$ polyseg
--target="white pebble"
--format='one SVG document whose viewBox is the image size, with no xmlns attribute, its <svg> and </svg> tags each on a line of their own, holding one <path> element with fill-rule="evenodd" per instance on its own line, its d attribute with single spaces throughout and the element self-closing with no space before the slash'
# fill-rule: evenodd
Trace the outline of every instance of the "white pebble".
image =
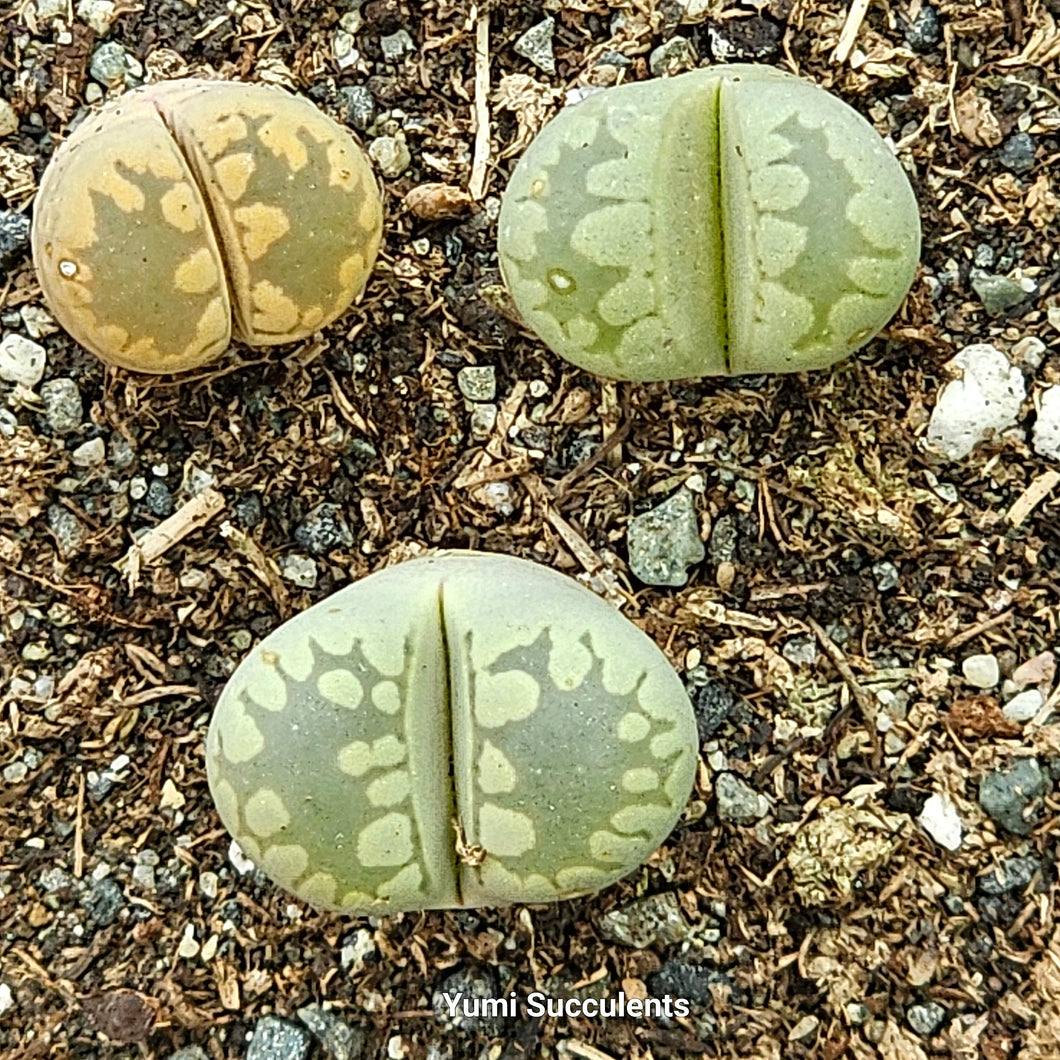
<svg viewBox="0 0 1060 1060">
<path fill-rule="evenodd" d="M 194 925 L 190 923 L 185 926 L 183 935 L 177 949 L 178 956 L 185 959 L 191 959 L 198 955 L 200 947 L 195 938 L 194 929 Z"/>
<path fill-rule="evenodd" d="M 71 459 L 74 465 L 80 467 L 93 467 L 102 464 L 105 459 L 105 441 L 101 438 L 96 438 L 83 443 L 76 448 L 71 455 Z"/>
<path fill-rule="evenodd" d="M 1060 459 L 1060 385 L 1053 385 L 1045 388 L 1041 395 L 1039 409 L 1032 436 L 1032 444 L 1036 452 L 1043 456 L 1054 459 Z"/>
<path fill-rule="evenodd" d="M 963 836 L 963 826 L 956 808 L 946 795 L 934 794 L 928 798 L 918 819 L 920 826 L 940 845 L 953 852 L 961 847 Z"/>
<path fill-rule="evenodd" d="M 965 678 L 971 685 L 983 689 L 989 689 L 994 687 L 998 684 L 1000 677 L 999 664 L 994 656 L 987 654 L 978 654 L 967 657 L 962 664 L 962 671 Z"/>
<path fill-rule="evenodd" d="M 14 999 L 9 985 L 5 983 L 0 983 L 0 1016 L 14 1007 Z"/>
<path fill-rule="evenodd" d="M 46 359 L 46 351 L 41 345 L 19 334 L 11 333 L 4 337 L 0 344 L 0 379 L 10 382 L 18 383 L 28 388 L 33 388 L 39 383 L 44 374 Z"/>
<path fill-rule="evenodd" d="M 229 859 L 233 866 L 240 875 L 244 875 L 249 872 L 253 871 L 255 867 L 254 863 L 246 856 L 237 842 L 232 839 L 229 849 Z"/>
<path fill-rule="evenodd" d="M 1005 718 L 1017 722 L 1027 722 L 1034 718 L 1044 703 L 1044 699 L 1040 691 L 1036 689 L 1029 689 L 1018 694 L 1006 703 L 1002 712 Z"/>
<path fill-rule="evenodd" d="M 949 460 L 959 460 L 968 455 L 979 441 L 992 431 L 999 433 L 1015 425 L 1026 390 L 1022 372 L 1011 365 L 1005 354 L 990 344 L 981 343 L 965 347 L 948 365 L 959 373 L 959 377 L 947 384 L 940 393 L 929 423 L 926 438 L 927 447 Z"/>
</svg>

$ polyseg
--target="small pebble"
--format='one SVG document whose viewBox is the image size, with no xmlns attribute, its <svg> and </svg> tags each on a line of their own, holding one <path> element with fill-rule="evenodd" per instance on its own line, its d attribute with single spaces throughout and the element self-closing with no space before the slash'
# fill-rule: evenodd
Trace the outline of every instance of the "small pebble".
<svg viewBox="0 0 1060 1060">
<path fill-rule="evenodd" d="M 243 853 L 237 842 L 233 839 L 230 844 L 228 854 L 229 860 L 239 875 L 244 875 L 255 870 L 255 864 Z"/>
<path fill-rule="evenodd" d="M 307 556 L 291 552 L 280 559 L 280 571 L 284 579 L 301 588 L 311 589 L 316 586 L 318 578 L 318 570 L 315 562 Z"/>
<path fill-rule="evenodd" d="M 359 1060 L 365 1050 L 366 1036 L 360 1028 L 351 1027 L 337 1013 L 319 1005 L 308 1005 L 297 1010 L 297 1015 L 321 1045 L 324 1056 L 331 1060 Z"/>
<path fill-rule="evenodd" d="M 394 62 L 415 51 L 415 42 L 407 30 L 402 27 L 394 33 L 380 38 L 380 45 L 385 59 L 389 62 Z"/>
<path fill-rule="evenodd" d="M 726 820 L 741 824 L 748 824 L 765 816 L 769 811 L 769 804 L 765 797 L 756 792 L 737 776 L 731 773 L 721 773 L 717 778 L 715 785 L 718 815 L 721 820 Z"/>
<path fill-rule="evenodd" d="M 807 1015 L 797 1022 L 788 1034 L 788 1042 L 806 1041 L 816 1036 L 820 1026 L 820 1022 L 819 1018 L 813 1015 Z"/>
<path fill-rule="evenodd" d="M 76 466 L 85 468 L 99 466 L 105 461 L 106 455 L 105 443 L 103 439 L 97 437 L 81 444 L 71 453 L 71 461 Z"/>
<path fill-rule="evenodd" d="M 662 586 L 683 586 L 688 580 L 688 568 L 701 562 L 705 555 L 694 498 L 688 490 L 682 489 L 657 507 L 630 520 L 627 532 L 627 547 L 631 572 L 644 584 Z"/>
<path fill-rule="evenodd" d="M 0 379 L 9 382 L 18 383 L 30 389 L 35 388 L 43 376 L 46 363 L 46 352 L 43 346 L 17 333 L 9 333 L 0 342 Z"/>
<path fill-rule="evenodd" d="M 219 878 L 217 874 L 208 870 L 202 872 L 199 877 L 198 882 L 199 889 L 203 896 L 211 900 L 217 898 L 219 883 Z"/>
<path fill-rule="evenodd" d="M 369 146 L 368 153 L 384 176 L 392 179 L 401 176 L 409 167 L 411 163 L 411 155 L 404 137 L 382 136 L 373 140 Z"/>
<path fill-rule="evenodd" d="M 365 86 L 359 85 L 345 87 L 339 90 L 339 97 L 345 102 L 347 122 L 355 129 L 360 132 L 366 131 L 374 121 L 376 113 L 376 106 L 371 91 Z"/>
<path fill-rule="evenodd" d="M 1030 884 L 1036 874 L 1042 870 L 1043 864 L 1038 858 L 1031 856 L 1014 856 L 1006 860 L 978 879 L 977 886 L 982 893 L 992 897 L 1023 890 Z"/>
<path fill-rule="evenodd" d="M 691 43 L 686 37 L 676 36 L 651 51 L 649 58 L 649 68 L 653 77 L 660 78 L 693 69 L 696 64 L 696 53 Z"/>
<path fill-rule="evenodd" d="M 1045 792 L 1046 783 L 1038 759 L 1031 757 L 1015 759 L 1008 766 L 996 768 L 980 779 L 978 801 L 983 811 L 1005 830 L 1016 835 L 1029 835 L 1033 828 L 1035 820 L 1027 815 Z"/>
<path fill-rule="evenodd" d="M 173 513 L 175 505 L 171 491 L 165 482 L 158 478 L 153 478 L 148 485 L 144 499 L 144 503 L 149 512 L 153 515 L 160 518 L 166 518 Z"/>
<path fill-rule="evenodd" d="M 941 1028 L 948 1015 L 947 1010 L 941 1005 L 933 1001 L 910 1006 L 905 1016 L 909 1027 L 916 1033 L 922 1037 L 931 1037 Z"/>
<path fill-rule="evenodd" d="M 1022 688 L 1032 684 L 1051 683 L 1056 675 L 1056 661 L 1055 654 L 1051 651 L 1045 651 L 1024 662 L 1013 671 L 1011 679 L 1016 688 Z"/>
<path fill-rule="evenodd" d="M 11 763 L 6 766 L 3 771 L 3 778 L 6 783 L 15 784 L 21 783 L 26 777 L 29 771 L 25 762 L 20 760 Z"/>
<path fill-rule="evenodd" d="M 517 54 L 528 60 L 549 75 L 555 75 L 556 69 L 553 47 L 553 40 L 555 28 L 555 20 L 550 16 L 526 31 L 515 43 L 514 50 Z"/>
<path fill-rule="evenodd" d="M 941 36 L 941 30 L 936 9 L 929 4 L 923 4 L 917 16 L 907 28 L 905 34 L 906 41 L 913 50 L 919 52 L 928 51 L 940 42 Z"/>
<path fill-rule="evenodd" d="M 994 656 L 987 654 L 978 654 L 967 657 L 962 663 L 962 673 L 969 684 L 981 689 L 990 689 L 996 687 L 1000 679 L 1000 670 L 998 661 Z"/>
<path fill-rule="evenodd" d="M 312 1038 L 309 1032 L 301 1026 L 275 1016 L 266 1016 L 256 1021 L 244 1060 L 305 1060 L 312 1045 Z"/>
<path fill-rule="evenodd" d="M 1020 283 L 1006 276 L 989 273 L 981 273 L 972 277 L 971 286 L 981 301 L 987 313 L 993 316 L 1001 315 L 1024 301 L 1028 293 Z"/>
<path fill-rule="evenodd" d="M 116 6 L 113 0 L 80 0 L 76 8 L 77 17 L 86 24 L 100 37 L 105 36 L 109 31 L 117 16 Z"/>
<path fill-rule="evenodd" d="M 931 795 L 926 801 L 918 819 L 920 826 L 941 846 L 953 852 L 961 847 L 963 839 L 963 825 L 957 810 L 947 795 L 935 793 Z"/>
<path fill-rule="evenodd" d="M 457 383 L 462 395 L 470 401 L 479 402 L 492 402 L 496 395 L 496 375 L 494 366 L 466 366 L 457 373 Z"/>
<path fill-rule="evenodd" d="M 992 345 L 980 343 L 966 347 L 951 361 L 949 367 L 958 377 L 943 387 L 931 416 L 926 436 L 927 447 L 949 460 L 959 460 L 968 455 L 980 441 L 991 432 L 1000 433 L 1016 424 L 1027 391 L 1022 372 L 1011 364 L 1005 354 Z"/>
<path fill-rule="evenodd" d="M 783 657 L 789 662 L 797 666 L 814 666 L 818 658 L 818 649 L 817 642 L 813 637 L 792 637 L 783 644 L 781 651 Z"/>
<path fill-rule="evenodd" d="M 1048 385 L 1041 391 L 1038 414 L 1033 428 L 1032 439 L 1033 448 L 1039 455 L 1056 460 L 1060 460 L 1060 385 Z"/>
<path fill-rule="evenodd" d="M 886 592 L 896 587 L 899 583 L 899 573 L 895 565 L 889 561 L 879 561 L 871 567 L 876 580 L 877 587 L 880 592 Z"/>
<path fill-rule="evenodd" d="M 1041 692 L 1036 689 L 1029 689 L 1017 694 L 1004 705 L 1002 712 L 1004 717 L 1012 721 L 1022 723 L 1032 720 L 1040 710 L 1044 702 Z"/>
<path fill-rule="evenodd" d="M 678 944 L 688 937 L 689 929 L 676 896 L 669 891 L 640 899 L 611 911 L 602 917 L 599 924 L 602 937 L 606 940 L 641 949 L 657 944 L 668 945 Z"/>
<path fill-rule="evenodd" d="M 108 88 L 115 87 L 123 83 L 127 84 L 143 72 L 140 63 L 127 50 L 123 45 L 115 41 L 110 41 L 100 45 L 93 53 L 89 66 L 89 73 L 92 78 Z"/>
<path fill-rule="evenodd" d="M 353 547 L 354 538 L 341 507 L 335 503 L 325 502 L 315 506 L 303 519 L 294 530 L 294 540 L 300 547 L 317 556 L 323 556 L 336 549 Z"/>
<path fill-rule="evenodd" d="M 377 947 L 372 932 L 361 927 L 343 940 L 340 956 L 340 961 L 343 969 L 354 974 L 362 968 L 367 958 L 374 956 L 377 952 Z"/>
<path fill-rule="evenodd" d="M 61 505 L 53 504 L 47 508 L 47 519 L 49 527 L 55 536 L 60 554 L 64 560 L 69 560 L 78 554 L 87 538 L 88 533 L 86 528 L 72 511 Z"/>
<path fill-rule="evenodd" d="M 76 383 L 67 376 L 49 380 L 42 385 L 40 392 L 44 409 L 45 422 L 54 434 L 63 434 L 74 430 L 81 424 L 83 417 L 83 404 L 81 395 Z"/>
<path fill-rule="evenodd" d="M 1036 146 L 1035 140 L 1029 133 L 1020 131 L 1012 134 L 1004 142 L 998 152 L 998 159 L 1005 167 L 1016 173 L 1023 173 L 1033 168 L 1035 164 Z"/>
<path fill-rule="evenodd" d="M 26 215 L 12 210 L 0 210 L 0 272 L 13 272 L 26 255 L 29 248 L 31 221 Z"/>
<path fill-rule="evenodd" d="M 446 972 L 433 988 L 431 998 L 431 1006 L 437 1019 L 446 1030 L 478 1033 L 490 1038 L 501 1033 L 505 1021 L 500 1015 L 482 1010 L 473 1004 L 466 1014 L 460 1006 L 454 1015 L 450 1015 L 450 1007 L 445 999 L 447 995 L 461 994 L 472 1003 L 476 1000 L 500 996 L 500 988 L 494 970 L 488 967 L 476 968 L 468 966 L 460 966 Z"/>
</svg>

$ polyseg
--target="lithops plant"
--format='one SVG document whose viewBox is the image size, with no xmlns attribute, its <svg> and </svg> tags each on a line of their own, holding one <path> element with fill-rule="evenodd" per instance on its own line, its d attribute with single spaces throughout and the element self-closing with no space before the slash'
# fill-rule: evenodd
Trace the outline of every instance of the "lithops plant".
<svg viewBox="0 0 1060 1060">
<path fill-rule="evenodd" d="M 55 154 L 42 179 L 36 203 L 32 237 L 34 259 L 42 290 L 57 319 L 77 341 L 110 364 L 148 373 L 173 373 L 209 363 L 226 349 L 233 335 L 255 347 L 301 340 L 340 315 L 362 291 L 378 251 L 382 221 L 381 198 L 367 158 L 348 133 L 305 99 L 267 86 L 186 79 L 132 91 L 84 121 Z"/>
<path fill-rule="evenodd" d="M 525 560 L 473 552 L 443 552 L 388 568 L 346 588 L 278 627 L 242 662 L 222 692 L 207 735 L 207 779 L 221 819 L 251 859 L 279 884 L 317 907 L 356 914 L 555 900 L 600 889 L 637 867 L 670 832 L 687 801 L 697 764 L 697 731 L 689 699 L 662 652 L 638 628 L 576 581 Z"/>
<path fill-rule="evenodd" d="M 611 378 L 645 380 L 812 369 L 828 366 L 868 341 L 894 314 L 912 282 L 921 247 L 917 204 L 902 167 L 870 125 L 846 104 L 816 86 L 768 67 L 732 65 L 603 90 L 559 113 L 542 131 L 520 159 L 504 196 L 499 225 L 500 262 L 507 283 L 524 320 L 553 350 L 578 366 Z"/>
</svg>

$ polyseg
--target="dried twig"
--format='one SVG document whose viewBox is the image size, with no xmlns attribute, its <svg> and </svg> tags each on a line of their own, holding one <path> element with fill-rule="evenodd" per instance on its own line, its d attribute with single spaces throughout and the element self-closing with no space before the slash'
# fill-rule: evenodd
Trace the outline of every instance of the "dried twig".
<svg viewBox="0 0 1060 1060">
<path fill-rule="evenodd" d="M 856 38 L 871 2 L 871 0 L 853 0 L 848 10 L 847 17 L 841 32 L 838 44 L 833 55 L 833 61 L 839 64 L 846 63 L 853 49 Z"/>
<path fill-rule="evenodd" d="M 477 14 L 475 49 L 475 88 L 474 113 L 476 126 L 472 170 L 469 182 L 469 192 L 474 200 L 481 200 L 485 193 L 488 163 L 491 149 L 489 99 L 490 77 L 489 27 L 489 13 Z"/>
</svg>

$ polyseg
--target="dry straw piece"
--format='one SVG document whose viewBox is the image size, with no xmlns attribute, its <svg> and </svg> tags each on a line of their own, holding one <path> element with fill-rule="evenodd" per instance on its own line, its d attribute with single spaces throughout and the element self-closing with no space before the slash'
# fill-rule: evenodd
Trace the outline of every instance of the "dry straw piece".
<svg viewBox="0 0 1060 1060">
<path fill-rule="evenodd" d="M 41 181 L 32 236 L 34 261 L 43 292 L 57 319 L 78 342 L 110 364 L 147 373 L 174 373 L 206 364 L 222 355 L 233 335 L 254 347 L 303 339 L 342 314 L 363 289 L 378 252 L 382 226 L 381 199 L 368 159 L 349 134 L 305 99 L 267 86 L 185 79 L 131 91 L 86 120 L 57 151 Z"/>
<path fill-rule="evenodd" d="M 633 870 L 666 838 L 684 808 L 695 778 L 698 744 L 695 718 L 684 687 L 658 646 L 607 603 L 571 579 L 525 560 L 473 552 L 443 552 L 383 570 L 336 593 L 278 628 L 245 659 L 222 692 L 207 736 L 207 768 L 210 788 L 222 820 L 252 860 L 279 884 L 317 907 L 359 914 L 556 900 L 598 890 Z"/>
</svg>

